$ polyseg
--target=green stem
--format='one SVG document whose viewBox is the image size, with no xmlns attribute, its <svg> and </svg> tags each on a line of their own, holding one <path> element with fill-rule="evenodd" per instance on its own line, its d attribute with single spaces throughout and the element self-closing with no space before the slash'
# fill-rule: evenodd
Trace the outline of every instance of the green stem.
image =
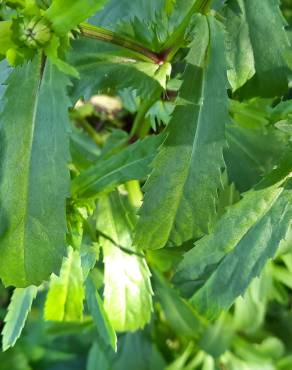
<svg viewBox="0 0 292 370">
<path fill-rule="evenodd" d="M 138 59 L 145 61 L 150 61 L 159 64 L 162 62 L 158 54 L 146 48 L 142 45 L 131 39 L 124 36 L 119 35 L 109 30 L 103 28 L 90 25 L 91 24 L 83 23 L 79 26 L 82 35 L 86 37 L 108 42 L 128 49 L 133 51 L 137 53 Z"/>
<path fill-rule="evenodd" d="M 94 128 L 85 120 L 78 120 L 78 123 L 84 130 L 92 139 L 96 144 L 99 147 L 103 146 L 104 142 L 102 138 L 98 135 Z"/>
</svg>

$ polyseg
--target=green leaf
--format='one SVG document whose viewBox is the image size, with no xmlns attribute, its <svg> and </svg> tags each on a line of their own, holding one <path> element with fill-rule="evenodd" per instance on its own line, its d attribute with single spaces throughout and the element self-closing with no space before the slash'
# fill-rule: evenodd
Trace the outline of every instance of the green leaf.
<svg viewBox="0 0 292 370">
<path fill-rule="evenodd" d="M 69 62 L 76 68 L 80 75 L 80 80 L 75 80 L 71 91 L 74 101 L 81 97 L 88 99 L 94 94 L 99 92 L 108 91 L 118 92 L 126 88 L 133 90 L 137 90 L 137 95 L 146 98 L 154 91 L 158 89 L 165 90 L 166 82 L 169 76 L 171 67 L 169 63 L 164 63 L 162 66 L 156 63 L 144 61 L 139 61 L 140 57 L 137 53 L 118 46 L 101 41 L 89 39 L 79 39 L 72 44 L 73 50 L 69 55 Z"/>
<path fill-rule="evenodd" d="M 1 256 L 0 265 L 0 276 L 6 285 L 21 287 L 32 285 L 38 285 L 48 278 L 51 273 L 59 270 L 65 249 L 66 224 L 65 203 L 69 188 L 69 172 L 67 166 L 69 155 L 68 115 L 67 110 L 69 103 L 66 93 L 67 78 L 48 62 L 44 64 L 39 56 L 32 61 L 14 70 L 10 75 L 7 81 L 8 85 L 4 97 L 4 108 L 0 118 L 0 123 L 2 143 L 1 157 L 0 210 L 1 228 L 0 247 Z"/>
<path fill-rule="evenodd" d="M 129 0 L 110 0 L 102 11 L 98 13 L 90 19 L 90 23 L 110 29 L 120 34 L 130 37 L 134 40 L 138 41 L 143 45 L 154 51 L 164 51 L 175 45 L 175 47 L 184 42 L 184 36 L 190 20 L 194 12 L 194 0 L 171 0 L 172 4 L 171 8 L 168 0 L 141 0 L 137 2 Z M 179 30 L 180 38 L 176 37 Z M 168 12 L 164 9 L 168 6 Z"/>
<path fill-rule="evenodd" d="M 33 301 L 36 296 L 37 292 L 37 287 L 31 286 L 23 289 L 19 288 L 15 289 L 12 296 L 11 301 L 8 308 L 8 312 L 4 320 L 5 324 L 2 334 L 3 339 L 2 342 L 3 352 L 10 348 L 14 346 L 17 340 L 20 336 L 24 326 Z"/>
<path fill-rule="evenodd" d="M 83 277 L 80 255 L 78 251 L 74 251 L 70 246 L 68 253 L 68 257 L 64 258 L 60 274 L 60 276 L 52 275 L 51 278 L 49 290 L 45 305 L 45 319 L 55 321 L 81 321 L 83 316 L 83 302 L 84 298 Z"/>
<path fill-rule="evenodd" d="M 144 257 L 142 254 L 138 254 L 132 243 L 131 232 L 133 227 L 131 217 L 127 212 L 127 208 L 124 201 L 118 193 L 114 192 L 108 196 L 105 196 L 99 200 L 97 212 L 98 216 L 97 225 L 98 230 L 102 230 L 104 236 L 100 240 L 103 248 L 105 269 L 104 276 L 104 306 L 110 321 L 116 331 L 134 331 L 145 326 L 150 320 L 152 308 L 152 290 L 150 280 L 150 272 Z"/>
<path fill-rule="evenodd" d="M 245 293 L 243 297 L 239 297 L 235 302 L 234 309 L 234 325 L 237 331 L 241 330 L 239 331 L 249 334 L 255 333 L 260 327 L 264 322 L 265 317 L 267 309 L 267 304 L 269 297 L 271 293 L 271 288 L 273 276 L 273 271 L 269 264 L 264 270 L 259 279 L 253 280 L 248 289 Z"/>
<path fill-rule="evenodd" d="M 180 297 L 178 292 L 168 283 L 158 271 L 154 271 L 153 275 L 154 279 L 155 294 L 158 298 L 161 304 L 167 323 L 176 333 L 188 338 L 198 338 L 200 334 L 205 328 L 206 323 L 196 312 L 189 303 Z"/>
<path fill-rule="evenodd" d="M 12 22 L 10 21 L 0 21 L 0 55 L 5 55 L 7 51 L 15 46 L 12 40 L 12 32 L 11 28 Z"/>
<path fill-rule="evenodd" d="M 86 370 L 100 370 L 98 369 L 107 370 L 111 370 L 111 363 L 112 359 L 108 357 L 108 351 L 101 347 L 99 343 L 94 342 L 92 345 L 88 355 L 87 362 Z"/>
<path fill-rule="evenodd" d="M 183 261 L 179 264 L 174 280 L 188 295 L 192 295 L 190 301 L 199 312 L 210 320 L 218 316 L 221 310 L 227 310 L 238 296 L 243 294 L 252 280 L 260 274 L 268 259 L 273 258 L 281 240 L 285 238 L 288 232 L 292 217 L 292 182 L 287 179 L 292 169 L 291 156 L 291 151 L 285 159 L 280 167 L 254 189 L 245 194 L 242 200 L 232 206 L 218 222 L 213 233 L 201 239 L 196 246 L 184 255 Z"/>
<path fill-rule="evenodd" d="M 101 26 L 106 27 L 110 26 L 114 27 L 120 21 L 130 20 L 134 18 L 137 18 L 141 20 L 146 20 L 148 21 L 153 20 L 154 16 L 163 9 L 164 4 L 164 0 L 141 0 L 137 2 L 129 0 L 110 0 L 103 9 L 91 18 L 92 23 Z"/>
<path fill-rule="evenodd" d="M 5 82 L 6 81 L 8 77 L 10 72 L 10 68 L 8 68 L 8 65 L 6 60 L 2 60 L 0 63 L 0 113 L 2 112 L 3 106 L 4 105 L 3 96 L 5 92 L 6 89 Z"/>
<path fill-rule="evenodd" d="M 288 140 L 273 126 L 264 127 L 246 128 L 235 123 L 226 125 L 226 138 L 229 145 L 224 152 L 224 156 L 230 181 L 235 183 L 237 189 L 242 192 L 249 190 L 253 186 L 260 181 L 263 175 L 272 170 L 273 166 L 277 164 L 278 158 L 282 156 L 283 149 Z M 254 123 L 252 117 L 249 121 Z"/>
<path fill-rule="evenodd" d="M 150 171 L 150 164 L 155 156 L 158 147 L 162 141 L 162 136 L 153 136 L 140 141 L 139 141 L 127 147 L 118 153 L 105 160 L 101 158 L 97 160 L 95 164 L 84 171 L 77 177 L 73 180 L 71 189 L 72 195 L 81 198 L 94 198 L 111 191 L 119 185 L 131 180 L 137 180 L 146 178 Z"/>
<path fill-rule="evenodd" d="M 60 39 L 55 35 L 54 34 L 48 45 L 44 48 L 44 52 L 45 54 L 50 60 L 60 71 L 73 77 L 78 78 L 80 77 L 79 74 L 76 69 L 69 64 L 67 63 L 59 57 L 59 50 L 61 47 Z"/>
<path fill-rule="evenodd" d="M 208 327 L 205 331 L 202 337 L 199 342 L 199 347 L 209 354 L 214 358 L 218 358 L 227 351 L 231 344 L 235 331 L 233 326 L 233 322 L 229 314 L 222 314 L 216 322 Z"/>
<path fill-rule="evenodd" d="M 106 2 L 106 0 L 74 0 L 74 3 L 70 0 L 54 0 L 51 5 L 49 9 L 44 14 L 51 23 L 54 30 L 59 34 L 63 35 L 70 31 L 92 15 L 98 10 L 102 8 Z"/>
<path fill-rule="evenodd" d="M 111 346 L 116 352 L 117 346 L 117 339 L 116 334 L 108 319 L 108 318 L 103 306 L 103 302 L 99 295 L 98 291 L 91 278 L 92 277 L 88 277 L 86 281 L 86 300 L 89 311 L 91 314 L 99 335 L 103 340 L 105 344 Z"/>
<path fill-rule="evenodd" d="M 285 22 L 281 14 L 279 7 L 279 0 L 270 0 L 253 2 L 253 0 L 230 0 L 225 10 L 225 15 L 227 31 L 227 46 L 229 66 L 229 80 L 234 91 L 242 86 L 239 94 L 245 97 L 261 96 L 266 97 L 273 97 L 276 95 L 281 95 L 287 91 L 288 87 L 288 75 L 289 71 L 285 57 L 287 49 L 290 47 L 287 35 L 284 30 Z"/>
<path fill-rule="evenodd" d="M 217 190 L 220 186 L 221 174 L 220 170 L 224 165 L 222 152 L 225 145 L 224 130 L 228 117 L 227 111 L 226 74 L 225 58 L 223 53 L 224 43 L 222 26 L 212 17 L 207 18 L 203 16 L 197 19 L 200 29 L 190 51 L 180 93 L 172 119 L 167 128 L 167 138 L 153 164 L 154 169 L 145 187 L 146 193 L 141 211 L 134 242 L 139 248 L 145 248 L 156 249 L 164 247 L 168 240 L 175 245 L 181 245 L 184 241 L 200 236 L 204 233 L 209 231 L 215 217 L 215 201 L 217 197 Z M 210 43 L 208 35 L 210 28 Z"/>
<path fill-rule="evenodd" d="M 157 347 L 155 343 L 151 342 L 151 337 L 144 331 L 139 331 L 135 333 L 126 333 L 120 342 L 121 350 L 118 357 L 114 359 L 112 370 L 127 370 L 131 369 L 148 370 L 158 370 L 165 369 L 166 364 L 164 359 Z"/>
</svg>

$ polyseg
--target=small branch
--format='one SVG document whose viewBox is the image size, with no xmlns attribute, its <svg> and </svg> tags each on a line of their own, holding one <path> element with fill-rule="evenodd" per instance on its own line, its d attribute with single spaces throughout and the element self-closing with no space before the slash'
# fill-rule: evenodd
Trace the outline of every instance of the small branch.
<svg viewBox="0 0 292 370">
<path fill-rule="evenodd" d="M 77 124 L 84 129 L 84 130 L 91 138 L 96 144 L 99 147 L 103 146 L 104 142 L 101 138 L 97 133 L 93 127 L 84 119 L 81 119 L 77 121 Z"/>
<path fill-rule="evenodd" d="M 149 61 L 153 62 L 157 64 L 162 64 L 164 60 L 161 60 L 160 55 L 146 48 L 142 45 L 134 41 L 129 38 L 119 35 L 109 30 L 103 28 L 90 25 L 86 23 L 82 23 L 79 27 L 81 34 L 86 37 L 108 42 L 128 49 L 138 54 L 140 58 L 145 61 Z"/>
</svg>

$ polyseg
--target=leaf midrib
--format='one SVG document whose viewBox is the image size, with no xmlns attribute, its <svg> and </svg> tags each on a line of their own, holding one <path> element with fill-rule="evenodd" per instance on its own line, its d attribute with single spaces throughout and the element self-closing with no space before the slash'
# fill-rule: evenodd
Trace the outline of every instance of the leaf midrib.
<svg viewBox="0 0 292 370">
<path fill-rule="evenodd" d="M 197 150 L 197 144 L 199 140 L 201 128 L 202 127 L 201 122 L 201 118 L 204 105 L 204 99 L 201 99 L 202 104 L 193 104 L 200 107 L 198 113 L 196 130 L 194 139 L 190 156 L 186 166 L 187 168 L 182 184 L 181 191 L 178 197 L 176 202 L 175 211 L 173 215 L 172 221 L 169 226 L 168 235 L 170 235 L 176 220 L 182 198 L 184 193 L 184 189 L 188 178 L 193 158 Z M 201 87 L 201 92 L 200 97 L 205 96 L 205 85 L 206 79 L 207 69 L 204 69 L 203 72 Z M 209 42 L 205 54 L 205 59 L 209 53 L 210 41 L 210 27 L 209 22 L 207 22 L 209 31 Z"/>
<path fill-rule="evenodd" d="M 34 101 L 32 115 L 32 120 L 30 140 L 27 161 L 27 170 L 26 175 L 27 173 L 25 184 L 26 185 L 25 192 L 25 210 L 23 220 L 23 231 L 22 235 L 23 251 L 23 255 L 24 277 L 26 280 L 29 275 L 29 267 L 26 263 L 26 236 L 28 232 L 27 228 L 29 222 L 28 217 L 29 219 L 30 199 L 30 178 L 32 163 L 32 156 L 35 134 L 37 113 L 39 100 L 39 95 L 42 84 L 43 72 L 42 74 L 43 69 L 40 63 L 38 63 L 38 71 L 34 72 L 37 73 L 39 77 L 35 82 L 36 84 L 34 92 Z"/>
</svg>

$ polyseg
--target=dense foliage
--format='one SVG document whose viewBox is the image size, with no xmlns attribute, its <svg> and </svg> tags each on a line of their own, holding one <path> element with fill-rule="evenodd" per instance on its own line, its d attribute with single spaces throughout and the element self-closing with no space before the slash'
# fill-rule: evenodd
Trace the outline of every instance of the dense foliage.
<svg viewBox="0 0 292 370">
<path fill-rule="evenodd" d="M 292 179 L 292 94 L 292 59 L 291 42 L 292 7 L 290 1 L 268 0 L 9 0 L 0 2 L 0 277 L 0 317 L 3 328 L 0 370 L 163 370 L 292 370 Z"/>
</svg>

